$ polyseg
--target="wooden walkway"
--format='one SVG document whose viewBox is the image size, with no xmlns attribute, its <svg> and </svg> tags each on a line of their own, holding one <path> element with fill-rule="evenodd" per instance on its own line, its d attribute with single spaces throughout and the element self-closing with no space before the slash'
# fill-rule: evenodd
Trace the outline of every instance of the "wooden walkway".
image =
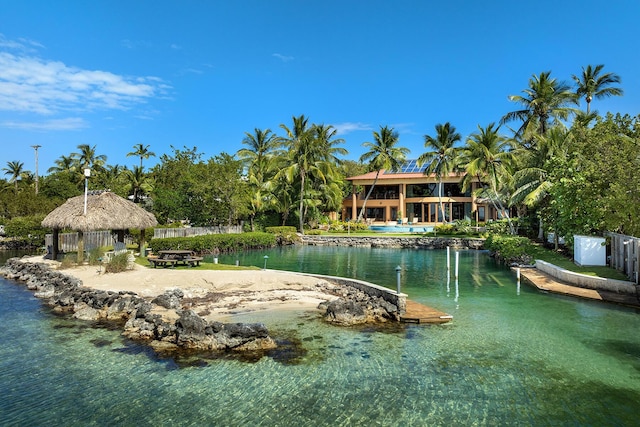
<svg viewBox="0 0 640 427">
<path fill-rule="evenodd" d="M 407 306 L 406 313 L 400 317 L 400 321 L 404 323 L 431 324 L 439 324 L 446 323 L 452 320 L 452 316 L 445 313 L 419 303 L 407 299 Z"/>
<path fill-rule="evenodd" d="M 640 307 L 640 303 L 636 297 L 629 295 L 620 294 L 606 291 L 583 288 L 570 285 L 555 278 L 534 268 L 521 268 L 521 277 L 538 289 L 542 291 L 577 297 L 594 300 L 604 301 L 627 305 L 636 307 Z"/>
</svg>

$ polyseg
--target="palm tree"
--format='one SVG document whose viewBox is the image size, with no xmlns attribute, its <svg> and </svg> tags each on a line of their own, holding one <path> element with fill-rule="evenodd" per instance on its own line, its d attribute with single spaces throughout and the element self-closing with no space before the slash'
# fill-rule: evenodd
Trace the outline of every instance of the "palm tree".
<svg viewBox="0 0 640 427">
<path fill-rule="evenodd" d="M 145 146 L 141 143 L 133 145 L 134 151 L 127 153 L 127 157 L 131 156 L 135 156 L 140 158 L 140 166 L 142 169 L 143 163 L 143 159 L 148 159 L 151 157 L 155 157 L 155 153 L 149 150 L 150 145 Z"/>
<path fill-rule="evenodd" d="M 582 76 L 571 75 L 577 86 L 576 95 L 580 97 L 584 96 L 587 106 L 587 115 L 590 111 L 590 104 L 593 98 L 599 99 L 612 96 L 623 96 L 623 90 L 617 87 L 611 87 L 611 85 L 618 84 L 622 81 L 617 74 L 611 73 L 600 74 L 605 64 L 601 64 L 593 67 L 589 64 L 586 68 L 582 67 Z"/>
<path fill-rule="evenodd" d="M 550 72 L 543 72 L 538 75 L 533 75 L 529 82 L 529 87 L 523 91 L 524 96 L 516 95 L 509 95 L 509 100 L 522 105 L 522 109 L 507 113 L 502 118 L 500 124 L 515 120 L 522 120 L 522 125 L 515 133 L 515 137 L 524 140 L 525 144 L 530 142 L 534 134 L 544 135 L 551 124 L 552 119 L 555 123 L 568 119 L 569 115 L 576 112 L 575 108 L 569 107 L 570 104 L 577 104 L 577 98 L 567 84 L 550 77 Z"/>
<path fill-rule="evenodd" d="M 547 204 L 549 194 L 554 184 L 549 176 L 552 168 L 550 162 L 567 156 L 568 150 L 574 134 L 560 126 L 555 126 L 549 130 L 546 136 L 537 136 L 538 141 L 533 149 L 527 150 L 520 150 L 519 157 L 523 164 L 514 175 L 515 189 L 511 199 L 516 203 L 522 203 L 529 207 L 539 207 Z M 540 221 L 539 238 L 542 238 L 542 221 Z"/>
<path fill-rule="evenodd" d="M 8 161 L 6 167 L 2 169 L 5 175 L 11 175 L 8 182 L 14 184 L 16 194 L 18 191 L 18 182 L 21 177 L 23 170 L 24 163 L 19 161 Z"/>
<path fill-rule="evenodd" d="M 494 129 L 495 123 L 491 123 L 485 129 L 478 125 L 478 131 L 470 135 L 466 142 L 466 146 L 460 152 L 459 164 L 465 168 L 466 173 L 462 181 L 462 190 L 464 191 L 470 187 L 474 177 L 479 181 L 488 185 L 489 191 L 485 192 L 496 209 L 506 214 L 511 233 L 515 232 L 507 211 L 504 207 L 498 193 L 499 178 L 503 175 L 504 168 L 513 160 L 513 153 L 510 149 L 511 145 L 509 141 L 499 134 L 499 126 Z"/>
<path fill-rule="evenodd" d="M 366 204 L 377 182 L 381 170 L 399 170 L 406 156 L 409 152 L 409 148 L 396 146 L 399 140 L 399 135 L 394 129 L 386 126 L 380 126 L 380 132 L 373 131 L 374 142 L 364 142 L 362 145 L 369 150 L 359 158 L 360 163 L 368 162 L 370 170 L 376 170 L 376 174 L 373 183 L 365 197 L 362 208 L 357 218 L 357 222 L 361 222 L 366 209 Z"/>
<path fill-rule="evenodd" d="M 150 193 L 153 189 L 152 181 L 149 178 L 144 172 L 142 166 L 134 166 L 132 170 L 127 169 L 123 171 L 129 187 L 129 191 L 133 197 L 133 203 L 139 203 L 142 195 Z"/>
<path fill-rule="evenodd" d="M 70 172 L 75 172 L 75 164 L 74 155 L 66 156 L 62 155 L 60 158 L 54 161 L 54 166 L 50 167 L 47 172 L 49 173 Z"/>
<path fill-rule="evenodd" d="M 246 132 L 245 137 L 241 142 L 248 147 L 238 150 L 237 156 L 244 162 L 251 194 L 249 213 L 251 230 L 254 231 L 254 222 L 255 216 L 265 208 L 265 203 L 269 197 L 266 185 L 273 176 L 276 169 L 274 162 L 277 152 L 278 147 L 282 144 L 282 140 L 269 129 L 263 130 L 255 128 L 253 134 Z"/>
<path fill-rule="evenodd" d="M 253 134 L 246 132 L 242 144 L 247 146 L 247 148 L 241 148 L 237 153 L 238 157 L 244 162 L 247 169 L 248 174 L 255 176 L 257 180 L 261 183 L 268 179 L 269 174 L 272 169 L 272 161 L 283 141 L 269 129 L 263 130 L 255 128 Z"/>
<path fill-rule="evenodd" d="M 442 201 L 443 185 L 443 177 L 454 171 L 456 164 L 455 164 L 458 148 L 454 147 L 455 143 L 461 140 L 461 135 L 455 131 L 457 129 L 448 122 L 444 124 L 438 124 L 435 126 L 436 132 L 436 136 L 425 135 L 425 147 L 432 150 L 424 153 L 419 157 L 417 162 L 419 166 L 429 164 L 425 170 L 425 175 L 434 174 L 438 180 L 439 186 L 438 194 L 442 217 L 444 222 L 448 222 L 445 216 L 444 206 Z"/>
<path fill-rule="evenodd" d="M 81 151 L 78 153 L 73 153 L 72 156 L 77 160 L 79 167 L 81 171 L 88 168 L 91 169 L 101 169 L 104 165 L 106 163 L 107 157 L 106 155 L 96 155 L 96 144 L 92 147 L 87 144 L 81 144 L 76 147 Z"/>
<path fill-rule="evenodd" d="M 308 126 L 308 119 L 303 114 L 298 117 L 292 116 L 293 124 L 291 129 L 282 123 L 280 126 L 286 133 L 287 137 L 286 142 L 290 164 L 287 168 L 283 170 L 290 182 L 294 180 L 294 176 L 298 177 L 300 181 L 299 206 L 299 227 L 300 233 L 304 234 L 304 220 L 303 215 L 304 209 L 305 181 L 311 168 L 315 168 L 315 164 L 320 155 L 317 145 L 313 143 L 313 139 L 311 130 Z"/>
<path fill-rule="evenodd" d="M 338 210 L 341 206 L 343 195 L 341 188 L 342 184 L 342 177 L 338 168 L 342 161 L 339 156 L 347 156 L 348 152 L 345 148 L 337 146 L 344 143 L 344 139 L 337 137 L 337 130 L 331 125 L 312 125 L 312 132 L 314 140 L 314 144 L 318 145 L 320 156 L 318 167 L 321 173 L 317 174 L 314 169 L 311 174 L 311 186 L 315 195 L 315 200 L 306 206 L 313 206 L 317 214 L 321 214 L 322 212 Z"/>
</svg>

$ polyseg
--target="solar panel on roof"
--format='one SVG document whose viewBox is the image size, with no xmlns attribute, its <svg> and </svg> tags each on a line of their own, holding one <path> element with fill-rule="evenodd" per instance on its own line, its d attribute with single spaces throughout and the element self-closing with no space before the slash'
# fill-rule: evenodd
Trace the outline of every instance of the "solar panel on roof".
<svg viewBox="0 0 640 427">
<path fill-rule="evenodd" d="M 426 164 L 419 166 L 416 159 L 406 160 L 405 162 L 398 171 L 385 171 L 385 174 L 414 173 L 424 173 L 424 172 L 428 165 Z"/>
</svg>

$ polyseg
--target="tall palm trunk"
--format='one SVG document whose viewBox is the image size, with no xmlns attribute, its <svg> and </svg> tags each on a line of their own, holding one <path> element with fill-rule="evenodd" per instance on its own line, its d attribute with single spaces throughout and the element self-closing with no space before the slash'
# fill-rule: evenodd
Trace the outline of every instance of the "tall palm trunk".
<svg viewBox="0 0 640 427">
<path fill-rule="evenodd" d="M 500 211 L 503 212 L 507 220 L 509 227 L 511 235 L 515 235 L 515 230 L 511 221 L 510 216 L 508 212 L 504 207 L 498 195 L 497 191 L 493 188 L 492 187 L 492 192 L 493 192 L 495 196 L 495 200 L 496 200 L 500 208 Z"/>
<path fill-rule="evenodd" d="M 303 236 L 304 234 L 304 227 L 303 229 L 304 221 L 303 215 L 304 213 L 304 193 L 305 179 L 305 175 L 304 171 L 301 170 L 300 176 L 301 180 L 300 200 L 299 203 L 299 226 L 300 232 Z"/>
<path fill-rule="evenodd" d="M 363 203 L 363 206 L 359 215 L 356 222 L 361 222 L 364 215 L 364 213 L 366 209 L 366 204 L 377 182 L 379 175 L 380 171 L 378 170 L 376 173 L 376 175 L 373 183 L 367 194 Z"/>
<path fill-rule="evenodd" d="M 442 216 L 443 223 L 446 223 L 447 221 L 445 214 L 444 207 L 444 205 L 442 201 L 442 190 L 443 192 L 442 184 L 442 180 L 440 177 L 439 182 L 439 190 L 438 188 L 439 200 L 440 208 Z"/>
</svg>

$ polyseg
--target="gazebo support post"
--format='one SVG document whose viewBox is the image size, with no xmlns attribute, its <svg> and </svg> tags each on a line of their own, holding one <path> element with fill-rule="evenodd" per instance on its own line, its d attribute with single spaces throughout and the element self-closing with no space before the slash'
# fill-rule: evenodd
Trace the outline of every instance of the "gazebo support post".
<svg viewBox="0 0 640 427">
<path fill-rule="evenodd" d="M 59 252 L 59 231 L 58 227 L 53 229 L 52 242 L 52 260 L 57 261 Z"/>
<path fill-rule="evenodd" d="M 143 257 L 147 254 L 145 253 L 146 245 L 146 241 L 145 230 L 144 228 L 140 230 L 140 236 L 139 247 L 138 249 L 141 257 Z"/>
<path fill-rule="evenodd" d="M 84 232 L 79 230 L 78 233 L 77 255 L 77 263 L 81 265 L 84 261 Z"/>
</svg>

